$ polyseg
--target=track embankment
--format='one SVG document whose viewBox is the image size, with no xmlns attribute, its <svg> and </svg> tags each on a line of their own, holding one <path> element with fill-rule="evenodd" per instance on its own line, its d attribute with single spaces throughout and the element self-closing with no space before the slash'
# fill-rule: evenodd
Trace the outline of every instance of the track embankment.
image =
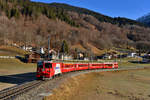
<svg viewBox="0 0 150 100">
<path fill-rule="evenodd" d="M 65 80 L 71 77 L 77 77 L 81 75 L 83 75 L 87 73 L 98 72 L 111 72 L 128 71 L 144 69 L 150 69 L 150 67 L 129 67 L 131 68 L 127 68 L 111 69 L 105 69 L 89 70 L 81 71 L 68 73 L 49 81 L 37 81 L 37 80 L 30 82 L 10 88 L 0 91 L 0 100 L 6 100 L 12 98 L 15 100 L 42 100 L 43 98 L 43 96 L 39 95 L 43 93 L 48 93 L 52 92 L 55 88 L 58 88 L 61 84 L 65 82 Z"/>
<path fill-rule="evenodd" d="M 150 95 L 149 91 L 150 87 L 150 76 L 150 69 L 141 69 L 141 67 L 139 71 L 139 69 L 133 70 L 134 69 L 127 70 L 127 69 L 119 71 L 107 72 L 95 72 L 86 74 L 82 74 L 65 80 L 59 87 L 53 90 L 53 95 L 47 97 L 46 96 L 44 100 L 150 100 Z"/>
<path fill-rule="evenodd" d="M 13 99 L 18 95 L 22 94 L 38 86 L 44 82 L 40 81 L 35 80 L 35 81 L 25 83 L 25 84 L 15 86 L 11 88 L 3 89 L 5 90 L 0 91 L 0 100 L 6 100 Z"/>
</svg>

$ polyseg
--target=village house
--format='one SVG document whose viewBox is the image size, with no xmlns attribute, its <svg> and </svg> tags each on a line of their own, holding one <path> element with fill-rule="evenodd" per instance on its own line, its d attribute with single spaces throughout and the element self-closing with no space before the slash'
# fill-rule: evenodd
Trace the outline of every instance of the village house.
<svg viewBox="0 0 150 100">
<path fill-rule="evenodd" d="M 23 50 L 32 52 L 33 47 L 29 45 L 30 46 L 23 46 L 25 45 L 21 46 L 21 47 Z"/>
<path fill-rule="evenodd" d="M 42 60 L 41 55 L 40 54 L 36 52 L 32 52 L 31 54 L 26 54 L 25 57 L 27 63 L 36 63 L 40 60 Z"/>
</svg>

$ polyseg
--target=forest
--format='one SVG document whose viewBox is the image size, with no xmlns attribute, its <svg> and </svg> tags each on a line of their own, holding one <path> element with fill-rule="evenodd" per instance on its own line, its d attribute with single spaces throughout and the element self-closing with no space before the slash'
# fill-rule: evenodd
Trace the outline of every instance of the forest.
<svg viewBox="0 0 150 100">
<path fill-rule="evenodd" d="M 53 48 L 57 51 L 61 50 L 61 46 L 64 40 L 65 40 L 68 45 L 69 51 L 70 52 L 77 50 L 85 52 L 91 52 L 99 56 L 101 50 L 105 49 L 118 48 L 123 48 L 127 49 L 134 48 L 139 49 L 143 51 L 148 51 L 150 47 L 150 28 L 147 26 L 134 20 L 119 17 L 115 18 L 110 17 L 90 10 L 83 8 L 75 7 L 70 5 L 57 3 L 46 4 L 42 3 L 32 2 L 29 0 L 0 0 L 0 45 L 8 45 L 16 44 L 20 46 L 23 45 L 32 45 L 38 47 L 43 46 L 47 46 L 48 35 L 51 37 L 51 48 Z"/>
</svg>

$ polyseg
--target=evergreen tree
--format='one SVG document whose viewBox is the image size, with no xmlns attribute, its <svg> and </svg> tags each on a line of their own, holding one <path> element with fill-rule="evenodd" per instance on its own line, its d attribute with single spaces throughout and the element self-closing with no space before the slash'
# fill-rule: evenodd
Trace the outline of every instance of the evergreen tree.
<svg viewBox="0 0 150 100">
<path fill-rule="evenodd" d="M 64 40 L 62 44 L 60 52 L 62 53 L 66 53 L 67 55 L 68 51 L 69 51 L 67 42 Z"/>
<path fill-rule="evenodd" d="M 8 8 L 5 12 L 7 17 L 10 19 L 11 17 L 11 13 L 9 9 Z"/>
<path fill-rule="evenodd" d="M 19 17 L 20 14 L 18 9 L 17 8 L 13 8 L 12 10 L 11 8 L 10 14 L 11 12 L 10 17 L 20 18 Z"/>
</svg>

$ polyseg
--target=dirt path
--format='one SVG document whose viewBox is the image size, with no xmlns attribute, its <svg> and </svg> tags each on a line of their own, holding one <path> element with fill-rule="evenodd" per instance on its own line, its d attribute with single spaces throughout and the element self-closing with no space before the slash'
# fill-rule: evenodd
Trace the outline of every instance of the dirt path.
<svg viewBox="0 0 150 100">
<path fill-rule="evenodd" d="M 74 77 L 66 80 L 61 86 L 53 91 L 53 95 L 46 98 L 46 100 L 150 100 L 150 77 L 150 69 L 143 69 L 145 70 L 125 71 L 107 72 L 95 73 L 91 73 Z"/>
</svg>

